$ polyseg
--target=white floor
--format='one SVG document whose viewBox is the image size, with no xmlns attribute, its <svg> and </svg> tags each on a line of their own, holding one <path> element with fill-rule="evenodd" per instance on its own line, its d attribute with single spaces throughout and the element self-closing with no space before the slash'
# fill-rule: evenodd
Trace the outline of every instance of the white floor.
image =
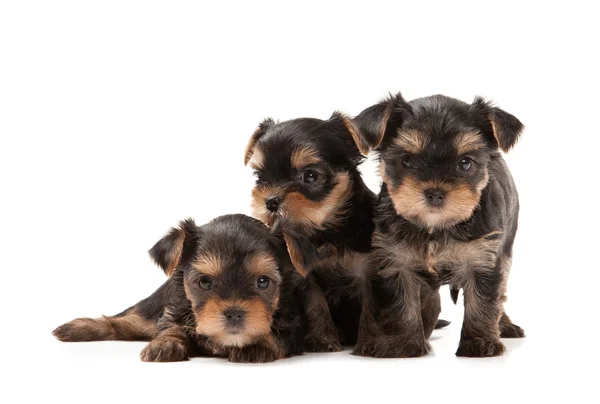
<svg viewBox="0 0 600 404">
<path fill-rule="evenodd" d="M 138 356 L 145 343 L 138 342 L 62 343 L 53 339 L 47 327 L 34 338 L 36 342 L 22 353 L 23 340 L 17 350 L 5 344 L 10 366 L 5 361 L 2 366 L 9 373 L 4 378 L 6 385 L 0 391 L 0 402 L 5 403 L 45 400 L 49 402 L 81 403 L 130 402 L 154 402 L 182 400 L 187 403 L 217 400 L 221 402 L 327 402 L 372 402 L 390 399 L 397 402 L 415 399 L 425 402 L 522 402 L 526 399 L 577 403 L 598 402 L 592 383 L 597 382 L 598 370 L 591 366 L 591 353 L 584 353 L 583 345 L 573 345 L 573 356 L 565 346 L 574 343 L 559 331 L 555 334 L 545 329 L 543 316 L 525 319 L 527 323 L 519 322 L 526 330 L 528 337 L 520 340 L 504 340 L 508 351 L 503 357 L 488 359 L 473 359 L 457 358 L 454 354 L 459 339 L 461 310 L 445 301 L 443 317 L 454 322 L 445 329 L 435 331 L 431 338 L 432 352 L 429 356 L 416 359 L 372 359 L 352 356 L 349 351 L 332 354 L 309 354 L 264 365 L 237 365 L 221 359 L 195 358 L 188 362 L 161 364 L 142 363 Z"/>
</svg>

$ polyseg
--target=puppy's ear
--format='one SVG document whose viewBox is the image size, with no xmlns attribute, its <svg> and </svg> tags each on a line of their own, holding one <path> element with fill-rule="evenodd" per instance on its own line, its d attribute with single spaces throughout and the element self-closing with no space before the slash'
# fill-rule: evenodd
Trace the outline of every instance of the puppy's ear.
<svg viewBox="0 0 600 404">
<path fill-rule="evenodd" d="M 517 142 L 524 126 L 516 117 L 511 114 L 506 112 L 499 108 L 495 107 L 489 102 L 478 96 L 471 105 L 471 109 L 475 116 L 476 120 L 483 128 L 483 133 L 490 133 L 497 146 L 501 148 L 504 152 L 508 152 Z"/>
<path fill-rule="evenodd" d="M 271 127 L 275 124 L 275 120 L 268 118 L 261 122 L 258 127 L 252 135 L 246 148 L 245 152 L 244 161 L 244 165 L 248 165 L 248 163 L 254 154 L 255 148 L 258 141 L 267 131 Z"/>
<path fill-rule="evenodd" d="M 357 144 L 361 153 L 366 155 L 370 151 L 378 148 L 382 143 L 386 134 L 388 126 L 393 120 L 397 126 L 411 111 L 411 107 L 404 99 L 400 92 L 395 95 L 391 95 L 380 102 L 364 110 L 354 119 L 354 123 L 359 132 L 358 140 Z"/>
<path fill-rule="evenodd" d="M 195 252 L 195 247 L 198 236 L 198 228 L 192 219 L 187 219 L 179 223 L 179 228 L 173 228 L 149 250 L 149 254 L 159 267 L 164 271 L 167 276 L 171 275 L 179 265 L 185 262 L 191 258 Z"/>
<path fill-rule="evenodd" d="M 314 267 L 324 260 L 330 258 L 335 252 L 332 246 L 328 245 L 318 248 L 309 241 L 309 235 L 301 231 L 292 224 L 281 218 L 275 225 L 272 231 L 274 235 L 282 236 L 290 259 L 297 272 L 305 278 Z"/>
<path fill-rule="evenodd" d="M 359 130 L 353 120 L 341 111 L 334 111 L 327 123 L 336 125 L 334 126 L 340 130 L 335 133 L 339 133 L 341 139 L 347 148 L 345 154 L 354 165 L 355 165 L 361 162 L 363 158 L 360 144 L 361 140 Z"/>
</svg>

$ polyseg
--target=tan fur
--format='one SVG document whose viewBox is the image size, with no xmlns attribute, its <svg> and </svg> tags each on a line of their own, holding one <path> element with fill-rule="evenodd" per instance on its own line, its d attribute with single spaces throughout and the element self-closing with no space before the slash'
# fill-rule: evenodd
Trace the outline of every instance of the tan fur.
<svg viewBox="0 0 600 404">
<path fill-rule="evenodd" d="M 316 202 L 308 199 L 298 192 L 292 192 L 286 195 L 282 203 L 281 207 L 283 214 L 293 220 L 294 223 L 308 227 L 312 229 L 323 229 L 329 224 L 335 224 L 337 220 L 344 213 L 343 207 L 351 192 L 350 179 L 347 173 L 337 173 L 335 179 L 337 184 L 326 198 L 322 201 Z"/>
<path fill-rule="evenodd" d="M 263 152 L 259 149 L 255 149 L 250 160 L 248 161 L 247 165 L 256 170 L 260 170 L 263 169 L 265 160 Z"/>
<path fill-rule="evenodd" d="M 212 277 L 217 277 L 224 271 L 226 264 L 221 257 L 213 253 L 203 253 L 192 263 L 192 267 L 200 272 L 205 275 Z"/>
<path fill-rule="evenodd" d="M 423 133 L 419 131 L 413 130 L 404 130 L 400 129 L 397 133 L 397 137 L 394 139 L 394 143 L 402 148 L 406 151 L 412 154 L 418 154 L 422 152 L 426 144 L 427 140 L 427 136 Z"/>
<path fill-rule="evenodd" d="M 320 160 L 318 150 L 307 146 L 296 149 L 291 156 L 291 166 L 297 169 L 301 169 L 309 165 L 318 163 Z"/>
<path fill-rule="evenodd" d="M 165 271 L 166 275 L 169 276 L 173 273 L 179 264 L 181 257 L 186 236 L 184 230 L 180 229 L 178 232 L 178 235 L 174 243 L 173 249 L 169 252 L 169 256 L 167 260 L 168 266 Z"/>
<path fill-rule="evenodd" d="M 459 155 L 464 155 L 470 152 L 482 149 L 485 145 L 484 141 L 483 141 L 479 132 L 464 132 L 455 137 L 454 141 L 454 145 Z"/>
<path fill-rule="evenodd" d="M 309 268 L 305 265 L 303 256 L 302 252 L 297 249 L 296 243 L 291 240 L 287 234 L 284 234 L 284 238 L 290 258 L 294 267 L 298 273 L 299 273 L 304 277 L 308 276 Z"/>
<path fill-rule="evenodd" d="M 391 100 L 386 107 L 386 109 L 384 113 L 380 123 L 378 124 L 380 125 L 378 138 L 375 145 L 371 149 L 376 149 L 381 143 L 383 140 L 387 126 L 387 124 L 391 115 L 395 102 L 395 100 Z"/>
<path fill-rule="evenodd" d="M 350 134 L 354 142 L 360 151 L 364 155 L 368 155 L 369 151 L 368 147 L 365 148 L 358 129 L 353 123 L 351 119 L 349 119 L 345 114 L 339 114 L 340 118 L 341 118 L 344 125 Z"/>
<path fill-rule="evenodd" d="M 260 125 L 253 133 L 245 150 L 244 157 L 244 165 L 248 165 L 248 163 L 252 157 L 255 152 L 256 143 L 257 143 L 259 137 L 258 134 L 262 129 Z"/>
<path fill-rule="evenodd" d="M 254 216 L 269 227 L 273 225 L 277 215 L 267 210 L 265 203 L 266 199 L 272 196 L 277 196 L 283 198 L 285 194 L 285 190 L 281 187 L 257 186 L 252 191 L 252 202 L 251 206 Z"/>
<path fill-rule="evenodd" d="M 452 284 L 459 285 L 469 281 L 472 275 L 471 271 L 475 268 L 480 269 L 491 268 L 495 266 L 502 242 L 501 238 L 494 238 L 499 232 L 492 232 L 479 239 L 467 242 L 452 240 L 441 242 L 430 242 L 423 244 L 411 244 L 406 241 L 398 242 L 392 241 L 387 237 L 376 231 L 373 237 L 373 244 L 380 260 L 388 265 L 384 271 L 391 275 L 400 272 L 413 272 L 415 268 L 426 269 L 435 272 L 444 269 L 453 271 L 453 279 Z"/>
<path fill-rule="evenodd" d="M 156 324 L 152 321 L 146 320 L 137 313 L 136 309 L 133 309 L 124 315 L 116 317 L 103 316 L 95 319 L 89 318 L 78 318 L 57 328 L 53 333 L 57 338 L 63 341 L 89 341 L 112 340 L 150 340 L 154 335 L 156 331 Z"/>
<path fill-rule="evenodd" d="M 277 281 L 278 283 L 281 282 L 281 275 L 278 271 L 278 265 L 276 259 L 272 255 L 265 252 L 261 252 L 253 255 L 248 256 L 245 260 L 245 267 L 247 271 L 257 278 L 261 276 L 266 276 L 273 280 Z"/>
<path fill-rule="evenodd" d="M 392 187 L 384 172 L 384 181 L 388 182 L 390 196 L 394 205 L 396 212 L 409 220 L 414 220 L 431 229 L 449 227 L 469 218 L 479 203 L 482 191 L 490 180 L 487 171 L 485 177 L 474 192 L 467 184 L 462 184 L 455 187 L 451 187 L 442 183 L 420 182 L 411 177 L 406 177 L 403 183 L 397 187 Z M 445 205 L 441 208 L 433 208 L 429 206 L 424 195 L 424 190 L 430 188 L 438 188 L 447 192 Z"/>
<path fill-rule="evenodd" d="M 205 304 L 203 308 L 195 313 L 197 325 L 196 330 L 198 334 L 207 336 L 212 338 L 223 346 L 232 346 L 241 347 L 252 343 L 269 334 L 271 329 L 273 311 L 269 311 L 263 302 L 258 300 L 235 300 L 227 301 L 216 299 L 212 299 Z M 244 329 L 241 333 L 233 334 L 227 333 L 226 322 L 224 311 L 233 307 L 237 307 L 247 311 L 244 324 Z"/>
</svg>

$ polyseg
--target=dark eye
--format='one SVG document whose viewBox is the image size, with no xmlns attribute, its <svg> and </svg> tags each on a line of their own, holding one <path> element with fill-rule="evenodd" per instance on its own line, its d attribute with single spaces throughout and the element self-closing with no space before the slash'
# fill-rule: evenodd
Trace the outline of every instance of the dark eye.
<svg viewBox="0 0 600 404">
<path fill-rule="evenodd" d="M 305 171 L 304 172 L 302 178 L 303 182 L 306 183 L 314 183 L 318 180 L 319 176 L 319 174 L 314 170 L 309 169 Z"/>
<path fill-rule="evenodd" d="M 414 168 L 414 165 L 412 161 L 410 156 L 403 156 L 401 160 L 402 164 L 405 168 L 410 169 Z"/>
<path fill-rule="evenodd" d="M 262 289 L 264 289 L 263 290 L 268 288 L 270 284 L 270 280 L 269 278 L 265 276 L 262 276 L 258 278 L 256 282 L 257 288 Z"/>
<path fill-rule="evenodd" d="M 213 288 L 214 284 L 212 280 L 209 276 L 205 275 L 203 275 L 199 280 L 199 285 L 202 289 L 207 290 L 209 290 Z"/>
<path fill-rule="evenodd" d="M 462 171 L 469 171 L 472 166 L 472 160 L 468 158 L 462 158 L 458 163 L 458 169 Z"/>
</svg>

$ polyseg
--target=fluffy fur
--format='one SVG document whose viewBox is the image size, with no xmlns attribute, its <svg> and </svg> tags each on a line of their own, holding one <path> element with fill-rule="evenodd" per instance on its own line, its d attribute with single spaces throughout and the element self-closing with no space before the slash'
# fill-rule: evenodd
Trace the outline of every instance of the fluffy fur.
<svg viewBox="0 0 600 404">
<path fill-rule="evenodd" d="M 198 226 L 191 220 L 182 221 L 178 228 L 174 228 L 150 250 L 150 255 L 170 277 L 157 291 L 134 306 L 115 316 L 96 319 L 84 318 L 74 320 L 57 328 L 53 333 L 61 341 L 128 340 L 150 340 L 141 354 L 141 360 L 160 362 L 187 360 L 190 356 L 223 356 L 234 362 L 269 362 L 303 352 L 302 304 L 298 295 L 301 278 L 293 268 L 281 237 L 276 237 L 260 221 L 241 215 L 228 215 L 217 218 L 203 226 Z"/>
<path fill-rule="evenodd" d="M 460 287 L 464 290 L 465 314 L 457 356 L 481 357 L 501 355 L 505 349 L 499 337 L 524 337 L 523 330 L 512 323 L 504 311 L 503 306 L 517 225 L 519 206 L 517 192 L 510 173 L 499 150 L 508 151 L 517 141 L 523 127 L 517 118 L 478 97 L 471 105 L 442 95 L 423 98 L 407 102 L 398 94 L 362 111 L 354 121 L 361 138 L 360 144 L 364 150 L 376 150 L 379 154 L 383 184 L 377 203 L 375 219 L 376 227 L 373 237 L 374 264 L 369 275 L 355 354 L 377 357 L 413 357 L 427 354 L 431 350 L 427 341 L 439 312 L 438 287 L 443 284 L 451 284 L 454 300 Z"/>
<path fill-rule="evenodd" d="M 357 168 L 364 159 L 360 149 L 364 146 L 357 127 L 351 119 L 336 111 L 328 120 L 303 118 L 277 123 L 271 119 L 265 120 L 252 135 L 245 152 L 245 162 L 255 170 L 256 183 L 253 193 L 253 211 L 255 216 L 268 225 L 282 230 L 292 260 L 297 270 L 305 276 L 305 306 L 308 320 L 306 346 L 307 351 L 321 352 L 340 351 L 343 343 L 353 345 L 356 341 L 365 279 L 372 251 L 371 241 L 374 229 L 374 208 L 376 197 L 365 185 Z"/>
</svg>

